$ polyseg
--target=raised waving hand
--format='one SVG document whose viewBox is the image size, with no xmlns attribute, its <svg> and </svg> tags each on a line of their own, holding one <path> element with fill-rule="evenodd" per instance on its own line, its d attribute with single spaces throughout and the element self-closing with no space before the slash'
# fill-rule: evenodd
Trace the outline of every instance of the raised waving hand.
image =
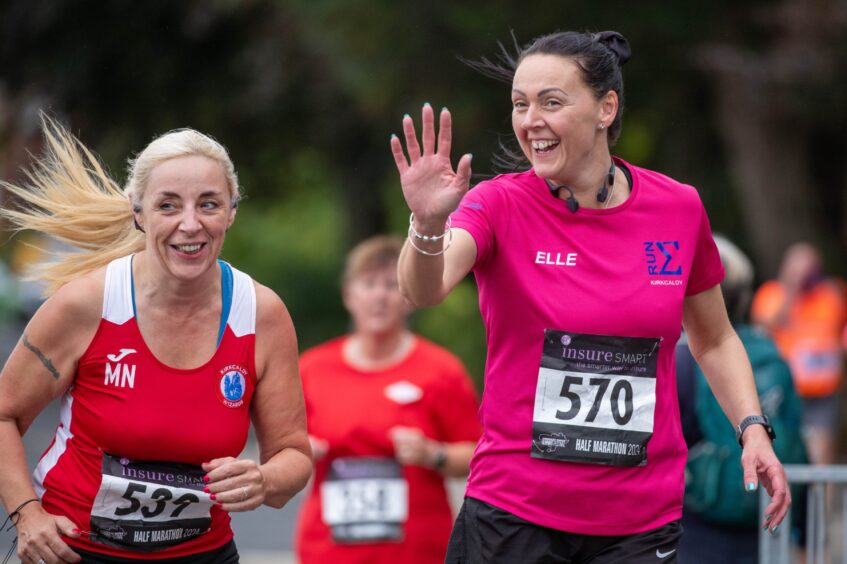
<svg viewBox="0 0 847 564">
<path fill-rule="evenodd" d="M 449 214 L 454 211 L 468 189 L 471 172 L 471 154 L 463 154 L 454 172 L 450 158 L 452 135 L 452 121 L 450 112 L 445 108 L 440 112 L 437 146 L 433 110 L 429 104 L 424 104 L 422 111 L 422 129 L 421 140 L 419 144 L 412 118 L 407 115 L 403 118 L 403 132 L 406 143 L 406 153 L 399 138 L 395 134 L 390 141 L 392 153 L 400 175 L 401 184 L 406 202 L 415 217 L 416 230 L 426 233 L 440 234 Z"/>
</svg>

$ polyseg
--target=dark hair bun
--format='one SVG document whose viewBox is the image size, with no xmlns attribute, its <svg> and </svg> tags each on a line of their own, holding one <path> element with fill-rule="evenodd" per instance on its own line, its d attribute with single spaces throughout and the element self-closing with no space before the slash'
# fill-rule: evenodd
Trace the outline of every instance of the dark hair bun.
<svg viewBox="0 0 847 564">
<path fill-rule="evenodd" d="M 615 31 L 603 31 L 593 35 L 593 39 L 597 41 L 605 46 L 614 53 L 620 65 L 625 64 L 631 57 L 632 52 L 628 41 L 623 35 Z"/>
</svg>

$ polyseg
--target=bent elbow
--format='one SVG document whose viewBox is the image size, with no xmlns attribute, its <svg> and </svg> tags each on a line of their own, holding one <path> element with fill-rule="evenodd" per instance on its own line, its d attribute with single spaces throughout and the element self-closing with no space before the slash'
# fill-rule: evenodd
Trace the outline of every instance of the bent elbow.
<svg viewBox="0 0 847 564">
<path fill-rule="evenodd" d="M 445 296 L 437 294 L 427 295 L 414 292 L 410 289 L 401 285 L 400 291 L 405 300 L 417 309 L 438 306 L 443 300 Z"/>
</svg>

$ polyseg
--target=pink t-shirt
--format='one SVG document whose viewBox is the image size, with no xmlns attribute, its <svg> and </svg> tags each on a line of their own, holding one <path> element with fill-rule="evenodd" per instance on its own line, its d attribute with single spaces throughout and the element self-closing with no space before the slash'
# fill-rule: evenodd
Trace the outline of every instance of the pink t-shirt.
<svg viewBox="0 0 847 564">
<path fill-rule="evenodd" d="M 488 348 L 481 416 L 484 432 L 472 460 L 467 495 L 492 504 L 536 524 L 579 534 L 604 535 L 632 534 L 656 528 L 681 517 L 686 449 L 680 427 L 674 368 L 674 348 L 680 334 L 684 297 L 712 288 L 723 279 L 723 268 L 712 238 L 707 216 L 695 189 L 667 177 L 615 159 L 632 173 L 632 191 L 625 204 L 606 210 L 582 209 L 572 214 L 563 201 L 552 196 L 545 182 L 532 171 L 499 176 L 470 190 L 452 217 L 452 225 L 470 232 L 477 245 L 477 256 L 473 269 L 479 288 L 480 311 L 487 330 Z"/>
</svg>

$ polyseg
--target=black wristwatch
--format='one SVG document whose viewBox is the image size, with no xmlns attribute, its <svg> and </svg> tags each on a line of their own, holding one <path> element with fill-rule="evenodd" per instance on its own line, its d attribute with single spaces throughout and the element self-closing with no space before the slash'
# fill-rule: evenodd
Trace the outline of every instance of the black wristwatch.
<svg viewBox="0 0 847 564">
<path fill-rule="evenodd" d="M 736 428 L 736 438 L 743 449 L 742 435 L 748 426 L 758 424 L 762 425 L 764 428 L 771 441 L 775 440 L 776 436 L 773 428 L 770 423 L 766 415 L 753 415 L 745 418 L 740 422 Z"/>
<path fill-rule="evenodd" d="M 438 448 L 436 451 L 435 456 L 432 462 L 433 469 L 440 470 L 445 466 L 447 462 L 447 456 L 445 448 L 443 444 L 439 444 Z"/>
</svg>

